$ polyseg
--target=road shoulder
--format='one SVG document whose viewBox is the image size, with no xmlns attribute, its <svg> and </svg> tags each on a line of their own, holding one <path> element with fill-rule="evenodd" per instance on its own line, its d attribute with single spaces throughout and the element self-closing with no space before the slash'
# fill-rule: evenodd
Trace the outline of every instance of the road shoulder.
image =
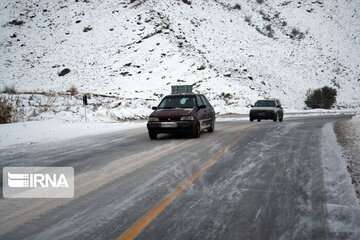
<svg viewBox="0 0 360 240">
<path fill-rule="evenodd" d="M 332 123 L 327 123 L 322 130 L 322 138 L 321 153 L 324 172 L 324 179 L 326 195 L 326 201 L 325 205 L 328 216 L 327 220 L 328 224 L 328 239 L 360 239 L 360 233 L 359 229 L 360 223 L 360 207 L 357 200 L 354 189 L 351 183 L 351 178 L 346 168 L 346 163 L 342 156 L 342 151 L 340 145 L 338 145 L 337 140 Z"/>
</svg>

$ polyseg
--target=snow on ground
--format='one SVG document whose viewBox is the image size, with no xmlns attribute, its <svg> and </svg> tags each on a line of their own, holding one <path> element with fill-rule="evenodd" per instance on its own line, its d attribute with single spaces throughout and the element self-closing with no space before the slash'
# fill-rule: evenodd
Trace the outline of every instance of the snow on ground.
<svg viewBox="0 0 360 240">
<path fill-rule="evenodd" d="M 313 109 L 309 110 L 294 110 L 286 111 L 285 116 L 284 114 L 284 119 L 295 118 L 301 117 L 302 118 L 318 116 L 334 116 L 345 115 L 349 115 L 351 116 L 356 114 L 356 111 L 354 110 L 350 110 L 342 109 L 344 110 L 334 109 L 329 109 L 331 110 L 323 109 Z"/>
<path fill-rule="evenodd" d="M 333 129 L 333 125 L 329 122 L 322 130 L 322 146 L 321 150 L 324 169 L 324 181 L 326 192 L 326 206 L 328 217 L 329 239 L 351 239 L 355 240 L 360 239 L 360 209 L 359 202 L 356 196 L 353 185 L 351 183 L 351 178 L 346 167 L 346 163 L 341 154 L 341 149 L 336 140 L 336 136 Z"/>
<path fill-rule="evenodd" d="M 89 135 L 93 135 L 141 127 L 145 129 L 146 122 L 140 120 L 116 122 L 113 121 L 123 119 L 124 115 L 133 116 L 135 115 L 132 113 L 120 112 L 104 110 L 97 111 L 97 117 L 95 114 L 89 107 L 87 115 L 87 122 L 85 122 L 85 116 L 83 115 L 78 119 L 71 115 L 61 115 L 65 112 L 58 113 L 46 111 L 45 114 L 52 114 L 57 115 L 48 118 L 56 118 L 56 120 L 46 120 L 22 122 L 13 123 L 0 125 L 0 131 L 1 135 L 0 142 L 0 148 L 5 148 L 15 144 L 31 144 L 38 143 L 53 142 L 75 138 Z M 348 111 L 323 110 L 317 111 L 313 110 L 306 114 L 301 111 L 287 113 L 287 118 L 302 117 L 335 115 L 344 114 L 349 114 Z M 248 117 L 246 113 L 244 114 L 233 114 L 219 115 L 216 119 L 217 122 L 232 121 L 248 121 Z M 359 128 L 355 128 L 356 138 L 355 142 L 360 143 L 360 137 Z M 40 115 L 45 119 L 44 115 Z"/>
<path fill-rule="evenodd" d="M 238 115 L 229 115 L 225 116 L 220 116 L 216 118 L 216 122 L 221 122 L 238 121 L 249 121 L 249 117 L 248 116 Z"/>
<path fill-rule="evenodd" d="M 285 121 L 286 119 L 299 118 L 313 117 L 324 116 L 330 116 L 349 115 L 351 116 L 357 113 L 355 111 L 345 110 L 335 110 L 317 109 L 313 109 L 311 110 L 285 110 L 284 117 Z M 249 119 L 249 109 L 244 109 L 242 113 L 243 114 L 229 114 L 219 115 L 216 119 L 216 121 L 220 122 L 227 121 L 248 121 Z"/>
<path fill-rule="evenodd" d="M 16 111 L 14 115 L 16 116 L 15 121 L 28 121 L 54 119 L 66 121 L 83 121 L 85 118 L 85 109 L 81 95 L 74 96 L 63 94 L 57 94 L 55 93 L 46 95 L 42 94 L 34 94 L 30 93 L 28 94 L 11 95 L 7 94 L 5 96 L 14 104 Z M 159 101 L 157 98 L 150 99 L 132 98 L 123 98 L 108 96 L 101 96 L 89 94 L 88 103 L 86 107 L 86 115 L 88 120 L 93 121 L 115 121 L 122 120 L 145 119 L 151 112 L 151 106 L 156 106 Z"/>
<path fill-rule="evenodd" d="M 133 122 L 118 122 L 98 123 L 92 122 L 88 123 L 84 122 L 67 122 L 55 120 L 49 120 L 45 121 L 33 121 L 5 124 L 0 124 L 0 130 L 1 134 L 0 143 L 0 148 L 6 148 L 16 144 L 29 144 L 55 142 L 80 137 L 94 135 L 119 131 L 127 129 L 145 127 L 145 122 L 141 121 Z"/>
<path fill-rule="evenodd" d="M 164 0 L 76 1 L 63 0 L 17 1 L 3 0 L 0 5 L 0 89 L 12 85 L 19 91 L 66 92 L 73 84 L 82 93 L 96 93 L 116 97 L 120 100 L 127 99 L 125 103 L 107 109 L 111 115 L 129 118 L 139 118 L 138 113 L 145 114 L 162 96 L 170 92 L 170 84 L 193 84 L 195 92 L 202 92 L 209 98 L 218 113 L 240 112 L 259 97 L 278 97 L 289 109 L 303 109 L 305 92 L 309 89 L 328 85 L 338 89 L 338 107 L 360 106 L 360 80 L 359 29 L 360 18 L 358 1 L 341 1 L 337 0 L 321 1 L 266 1 L 260 4 L 252 0 L 240 1 L 208 0 L 194 1 L 189 5 L 182 1 Z M 58 76 L 66 67 L 71 71 L 65 75 Z M 81 108 L 69 111 L 81 114 Z M 51 114 L 46 118 L 57 117 Z M 235 8 L 236 3 L 242 5 Z"/>
</svg>

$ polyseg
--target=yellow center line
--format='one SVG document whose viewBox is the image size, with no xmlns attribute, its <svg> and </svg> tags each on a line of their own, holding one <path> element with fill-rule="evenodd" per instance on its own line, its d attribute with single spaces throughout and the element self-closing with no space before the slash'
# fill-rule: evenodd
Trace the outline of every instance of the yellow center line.
<svg viewBox="0 0 360 240">
<path fill-rule="evenodd" d="M 152 208 L 144 215 L 140 218 L 123 233 L 116 240 L 133 240 L 154 220 L 180 195 L 186 191 L 193 183 L 196 180 L 204 174 L 206 170 L 212 166 L 223 156 L 226 151 L 237 143 L 236 139 L 233 143 L 223 147 L 201 166 L 201 168 L 194 173 L 188 178 L 186 179 L 175 188 L 175 190 L 166 196 L 158 203 Z"/>
</svg>

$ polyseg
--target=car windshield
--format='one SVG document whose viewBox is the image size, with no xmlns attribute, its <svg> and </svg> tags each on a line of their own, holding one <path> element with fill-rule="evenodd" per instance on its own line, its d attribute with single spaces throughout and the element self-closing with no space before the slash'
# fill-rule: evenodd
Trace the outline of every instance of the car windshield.
<svg viewBox="0 0 360 240">
<path fill-rule="evenodd" d="M 192 108 L 196 106 L 196 101 L 194 96 L 166 96 L 161 102 L 158 108 L 161 109 L 180 108 Z"/>
<path fill-rule="evenodd" d="M 259 100 L 261 101 L 257 101 L 255 104 L 255 107 L 275 107 L 275 101 L 269 100 Z"/>
</svg>

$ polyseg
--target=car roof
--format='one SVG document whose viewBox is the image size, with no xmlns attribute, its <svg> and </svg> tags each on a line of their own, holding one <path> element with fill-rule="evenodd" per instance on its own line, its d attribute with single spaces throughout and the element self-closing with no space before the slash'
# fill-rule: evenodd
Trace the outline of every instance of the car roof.
<svg viewBox="0 0 360 240">
<path fill-rule="evenodd" d="M 202 95 L 202 94 L 188 93 L 184 93 L 182 94 L 170 94 L 165 96 L 165 97 L 178 96 L 195 96 Z"/>
<path fill-rule="evenodd" d="M 274 98 L 270 98 L 268 99 L 260 99 L 256 101 L 280 101 L 278 99 Z"/>
</svg>

